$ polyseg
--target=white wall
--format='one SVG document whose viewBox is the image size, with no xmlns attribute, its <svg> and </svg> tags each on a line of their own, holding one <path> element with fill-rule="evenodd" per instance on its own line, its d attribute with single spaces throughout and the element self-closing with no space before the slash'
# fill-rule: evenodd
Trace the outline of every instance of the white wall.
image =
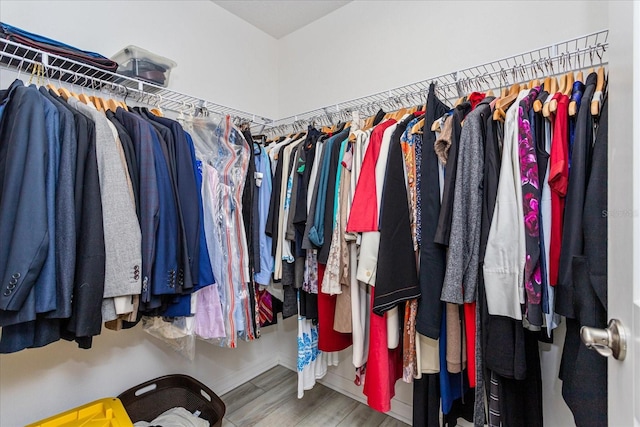
<svg viewBox="0 0 640 427">
<path fill-rule="evenodd" d="M 280 40 L 279 94 L 281 118 L 374 93 L 523 52 L 610 27 L 607 1 L 565 1 L 543 2 L 513 1 L 360 1 L 356 0 Z M 565 327 L 557 331 L 554 345 L 540 345 L 543 371 L 544 425 L 561 426 L 573 425 L 573 418 L 561 395 L 561 382 L 557 379 Z M 349 354 L 340 357 L 348 362 L 332 370 L 326 381 L 332 384 L 342 384 L 348 393 L 361 393 L 354 385 Z M 399 381 L 396 386 L 397 395 L 393 402 L 394 415 L 405 420 L 411 417 L 410 407 L 412 400 L 411 387 Z"/>
<path fill-rule="evenodd" d="M 564 1 L 544 2 L 514 1 L 361 1 L 357 0 L 281 39 L 279 77 L 280 118 L 382 91 L 540 47 L 608 27 L 608 10 L 606 2 L 592 1 Z"/>
<path fill-rule="evenodd" d="M 0 0 L 0 21 L 77 46 L 110 56 L 129 44 L 136 45 L 176 61 L 178 65 L 172 72 L 169 88 L 222 104 L 271 117 L 277 116 L 277 44 L 276 40 L 209 1 L 16 1 Z M 107 331 L 95 339 L 92 350 L 80 350 L 73 343 L 61 342 L 42 348 L 0 356 L 0 425 L 8 427 L 23 425 L 99 398 L 113 396 L 141 382 L 170 373 L 186 373 L 199 379 L 219 394 L 229 390 L 278 363 L 280 345 L 276 327 L 264 329 L 262 338 L 253 344 L 241 343 L 239 349 L 233 350 L 219 348 L 198 341 L 196 360 L 190 362 L 137 328 L 133 330 L 117 332 Z M 0 87 L 7 87 L 15 76 L 11 73 L 0 73 Z"/>
<path fill-rule="evenodd" d="M 275 39 L 208 0 L 192 1 L 120 1 L 116 0 L 66 1 L 25 1 L 0 0 L 0 21 L 109 57 L 128 45 L 135 45 L 175 61 L 178 65 L 171 73 L 169 88 L 225 105 L 272 118 L 277 117 L 277 65 L 278 45 Z"/>
</svg>

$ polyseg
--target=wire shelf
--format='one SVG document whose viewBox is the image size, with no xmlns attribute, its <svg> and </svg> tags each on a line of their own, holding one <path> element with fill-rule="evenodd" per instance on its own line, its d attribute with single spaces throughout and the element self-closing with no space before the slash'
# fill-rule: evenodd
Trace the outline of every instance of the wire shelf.
<svg viewBox="0 0 640 427">
<path fill-rule="evenodd" d="M 345 119 L 353 111 L 369 111 L 384 106 L 388 108 L 408 106 L 425 102 L 430 83 L 436 84 L 436 93 L 442 100 L 452 100 L 472 91 L 483 91 L 509 86 L 515 83 L 546 76 L 558 75 L 571 70 L 575 71 L 595 66 L 607 64 L 608 30 L 602 30 L 584 36 L 578 37 L 530 51 L 434 77 L 392 89 L 309 111 L 277 120 L 270 119 L 165 88 L 142 80 L 110 72 L 57 55 L 49 53 L 5 39 L 0 39 L 0 67 L 29 73 L 38 64 L 43 65 L 46 78 L 84 87 L 118 96 L 123 98 L 177 112 L 188 111 L 229 115 L 239 120 L 259 127 L 258 133 L 266 128 L 267 133 L 273 134 L 282 133 L 293 127 L 300 127 L 315 121 L 333 123 L 338 119 Z"/>
<path fill-rule="evenodd" d="M 576 71 L 607 64 L 608 30 L 602 30 L 584 36 L 578 37 L 530 51 L 441 75 L 385 91 L 323 107 L 274 121 L 267 132 L 275 134 L 316 121 L 328 124 L 333 123 L 337 120 L 349 120 L 348 115 L 354 111 L 370 113 L 374 109 L 381 108 L 406 107 L 425 102 L 430 83 L 435 83 L 436 93 L 442 100 L 452 100 L 474 91 L 483 91 L 511 86 L 512 84 L 565 73 L 570 70 Z"/>
<path fill-rule="evenodd" d="M 262 126 L 272 123 L 272 119 L 260 116 L 165 88 L 146 81 L 103 70 L 99 68 L 57 55 L 40 50 L 6 39 L 0 39 L 0 66 L 9 69 L 28 73 L 33 72 L 36 66 L 42 65 L 44 69 L 45 79 L 67 83 L 118 96 L 124 99 L 155 106 L 172 111 L 179 112 L 190 110 L 203 113 L 212 113 L 222 115 L 229 115 L 240 121 Z"/>
</svg>

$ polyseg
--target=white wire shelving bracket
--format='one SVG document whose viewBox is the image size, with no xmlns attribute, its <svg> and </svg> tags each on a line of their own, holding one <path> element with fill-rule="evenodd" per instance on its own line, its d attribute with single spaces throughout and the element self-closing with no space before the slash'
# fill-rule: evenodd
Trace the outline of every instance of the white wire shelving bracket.
<svg viewBox="0 0 640 427">
<path fill-rule="evenodd" d="M 533 50 L 427 79 L 381 92 L 338 103 L 277 120 L 270 124 L 266 132 L 274 135 L 283 134 L 290 130 L 301 129 L 313 122 L 320 124 L 334 124 L 338 121 L 350 120 L 350 114 L 355 111 L 371 114 L 383 107 L 396 109 L 425 102 L 428 89 L 431 83 L 435 84 L 436 95 L 443 100 L 452 100 L 471 92 L 508 87 L 512 84 L 565 73 L 570 70 L 578 71 L 607 64 L 608 30 L 602 30 L 590 34 L 574 38 Z"/>
<path fill-rule="evenodd" d="M 138 79 L 106 71 L 93 66 L 17 43 L 13 41 L 0 38 L 0 67 L 24 73 L 31 73 L 40 63 L 43 67 L 45 80 L 76 85 L 92 90 L 117 96 L 128 101 L 132 100 L 144 104 L 151 105 L 176 112 L 183 112 L 190 111 L 204 113 L 213 113 L 225 116 L 229 115 L 241 122 L 246 122 L 261 127 L 271 124 L 273 120 L 258 115 L 222 105 L 203 99 L 172 90 Z"/>
</svg>

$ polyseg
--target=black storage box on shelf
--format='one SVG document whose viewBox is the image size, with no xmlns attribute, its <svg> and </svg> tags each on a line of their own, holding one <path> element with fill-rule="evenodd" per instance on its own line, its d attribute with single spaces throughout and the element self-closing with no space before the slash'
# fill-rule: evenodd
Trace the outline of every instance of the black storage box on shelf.
<svg viewBox="0 0 640 427">
<path fill-rule="evenodd" d="M 122 393 L 118 396 L 129 416 L 132 422 L 145 421 L 151 421 L 164 412 L 175 407 L 182 407 L 192 413 L 198 413 L 200 418 L 209 421 L 211 427 L 220 427 L 226 410 L 224 402 L 209 388 L 197 380 L 187 375 L 174 374 L 157 378 L 138 385 Z"/>
</svg>

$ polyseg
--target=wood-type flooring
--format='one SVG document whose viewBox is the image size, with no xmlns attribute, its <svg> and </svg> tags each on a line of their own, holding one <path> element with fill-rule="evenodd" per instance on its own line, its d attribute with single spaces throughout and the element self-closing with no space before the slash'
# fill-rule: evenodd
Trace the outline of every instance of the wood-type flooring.
<svg viewBox="0 0 640 427">
<path fill-rule="evenodd" d="M 408 427 L 405 423 L 372 409 L 361 403 L 318 383 L 311 390 L 306 391 L 302 399 L 297 399 L 297 373 L 279 365 L 220 397 L 227 407 L 222 427 L 287 427 L 292 426 L 317 427 Z"/>
</svg>

